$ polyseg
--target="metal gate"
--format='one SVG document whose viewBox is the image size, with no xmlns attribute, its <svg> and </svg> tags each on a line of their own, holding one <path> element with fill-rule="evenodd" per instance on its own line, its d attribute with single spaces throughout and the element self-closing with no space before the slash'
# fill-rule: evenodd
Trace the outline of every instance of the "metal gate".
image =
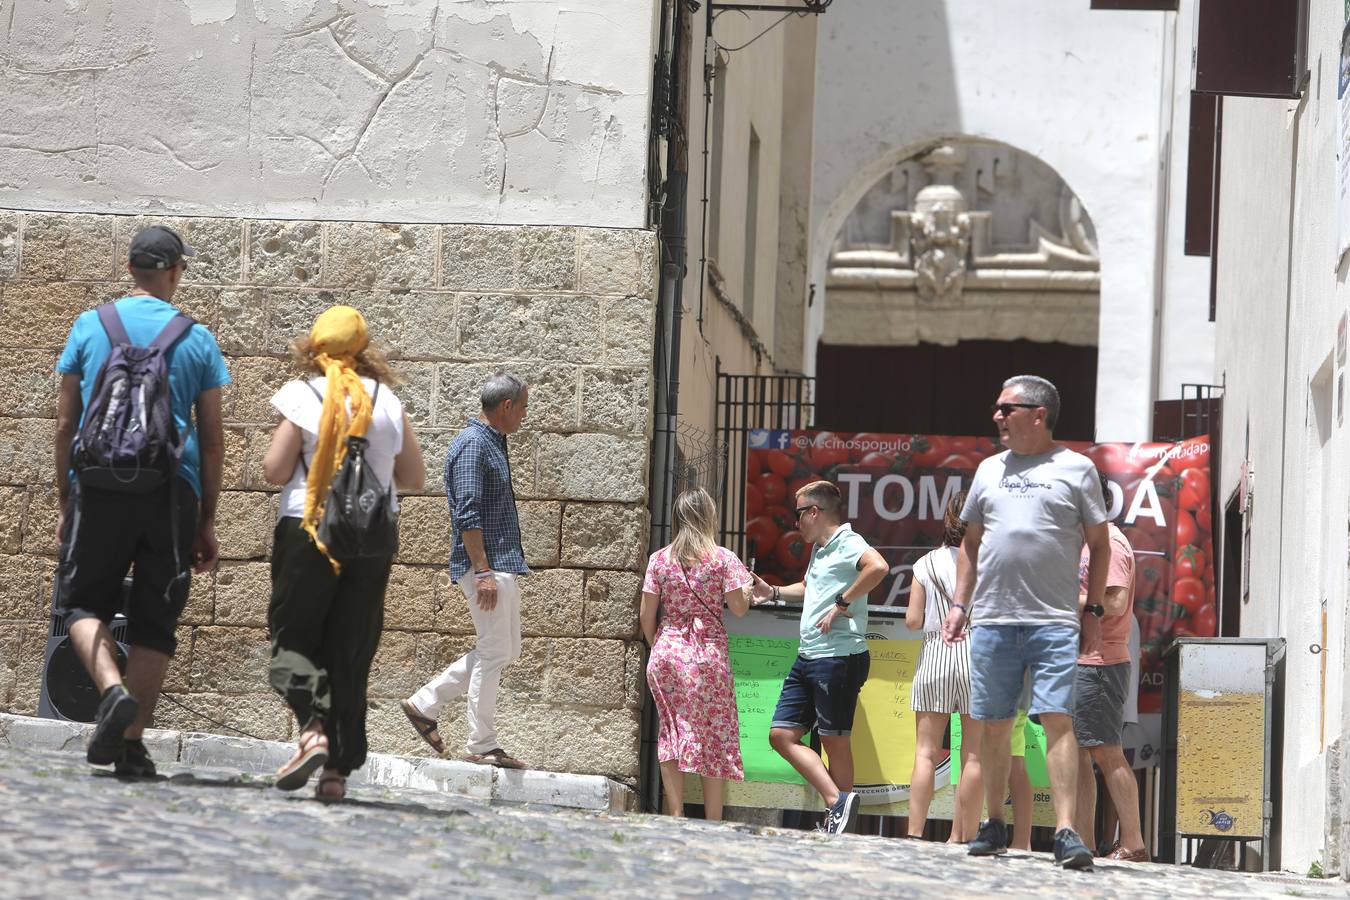
<svg viewBox="0 0 1350 900">
<path fill-rule="evenodd" d="M 752 429 L 804 429 L 813 427 L 815 408 L 815 378 L 793 375 L 734 375 L 721 372 L 719 367 L 717 374 L 716 416 L 719 442 L 726 448 L 727 458 L 723 488 L 718 499 L 721 512 L 720 543 L 745 558 L 745 520 L 744 511 L 748 436 Z"/>
</svg>

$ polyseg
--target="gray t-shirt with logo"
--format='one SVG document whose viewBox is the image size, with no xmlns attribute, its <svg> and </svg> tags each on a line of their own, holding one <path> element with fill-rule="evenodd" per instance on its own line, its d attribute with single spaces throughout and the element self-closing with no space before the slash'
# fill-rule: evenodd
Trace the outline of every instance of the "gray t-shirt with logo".
<svg viewBox="0 0 1350 900">
<path fill-rule="evenodd" d="M 1108 521 L 1097 472 L 1089 458 L 1059 445 L 1045 454 L 1023 456 L 1007 451 L 984 460 L 977 469 L 961 519 L 984 526 L 979 552 L 971 618 L 972 626 L 1060 624 L 1078 628 L 1078 563 L 1084 540 L 1083 528 Z"/>
</svg>

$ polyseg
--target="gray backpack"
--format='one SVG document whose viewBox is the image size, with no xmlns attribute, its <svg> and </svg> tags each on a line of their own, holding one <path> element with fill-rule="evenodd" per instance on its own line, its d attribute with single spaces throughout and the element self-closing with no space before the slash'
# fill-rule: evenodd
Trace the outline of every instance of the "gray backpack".
<svg viewBox="0 0 1350 900">
<path fill-rule="evenodd" d="M 113 303 L 98 306 L 97 315 L 113 347 L 97 374 L 72 453 L 72 465 L 82 487 L 126 493 L 147 493 L 169 482 L 176 475 L 182 452 L 183 439 L 174 422 L 169 374 L 169 357 L 175 344 L 189 331 L 195 321 L 178 312 L 146 348 L 131 343 Z"/>
</svg>

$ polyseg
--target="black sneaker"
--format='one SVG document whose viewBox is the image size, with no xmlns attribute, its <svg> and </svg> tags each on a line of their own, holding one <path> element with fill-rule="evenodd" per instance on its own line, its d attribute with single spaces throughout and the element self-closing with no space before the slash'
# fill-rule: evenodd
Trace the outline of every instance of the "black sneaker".
<svg viewBox="0 0 1350 900">
<path fill-rule="evenodd" d="M 853 824 L 856 819 L 859 796 L 852 791 L 841 792 L 837 800 L 828 810 L 825 818 L 824 829 L 828 834 L 837 835 L 845 833 Z"/>
<path fill-rule="evenodd" d="M 98 708 L 95 727 L 87 749 L 87 761 L 93 765 L 110 765 L 122 758 L 124 750 L 124 732 L 137 716 L 139 709 L 138 701 L 121 685 L 114 685 L 104 692 Z"/>
<path fill-rule="evenodd" d="M 1065 828 L 1060 830 L 1055 834 L 1054 855 L 1055 863 L 1065 869 L 1088 870 L 1093 869 L 1093 855 L 1091 850 L 1085 846 L 1078 834 L 1073 829 Z"/>
<path fill-rule="evenodd" d="M 154 778 L 157 774 L 157 770 L 142 739 L 124 740 L 124 751 L 121 759 L 116 762 L 114 768 L 115 774 L 120 777 L 141 778 Z"/>
<path fill-rule="evenodd" d="M 976 838 L 968 843 L 968 854 L 974 856 L 988 856 L 1001 855 L 1007 851 L 1009 842 L 1007 825 L 1000 820 L 989 819 L 981 823 Z"/>
</svg>

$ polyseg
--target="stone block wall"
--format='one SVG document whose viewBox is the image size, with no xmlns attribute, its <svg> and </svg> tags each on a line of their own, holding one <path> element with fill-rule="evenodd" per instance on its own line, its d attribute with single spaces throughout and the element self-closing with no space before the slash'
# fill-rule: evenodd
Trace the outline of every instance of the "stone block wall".
<svg viewBox="0 0 1350 900">
<path fill-rule="evenodd" d="M 74 316 L 129 289 L 123 261 L 129 237 L 155 220 L 176 227 L 197 250 L 175 302 L 217 334 L 234 381 L 225 391 L 226 465 L 218 522 L 222 562 L 215 573 L 195 577 L 165 695 L 230 726 L 273 740 L 293 737 L 295 724 L 266 682 L 270 547 L 277 497 L 260 472 L 275 417 L 268 398 L 292 373 L 286 347 L 326 306 L 344 302 L 364 311 L 373 335 L 408 382 L 398 389 L 426 452 L 429 476 L 425 491 L 402 498 L 401 547 L 386 598 L 385 628 L 370 680 L 370 732 L 373 751 L 427 753 L 396 703 L 469 648 L 474 638 L 465 596 L 446 577 L 449 523 L 441 475 L 445 446 L 477 409 L 480 384 L 497 367 L 511 368 L 532 382 L 529 419 L 509 443 L 527 557 L 535 573 L 523 582 L 523 655 L 505 674 L 498 720 L 503 744 L 539 768 L 631 778 L 637 774 L 641 662 L 636 611 L 646 548 L 651 375 L 655 285 L 654 239 L 649 231 L 576 227 L 442 225 L 103 216 L 0 211 L 0 712 L 36 713 L 56 555 L 53 450 L 57 357 Z M 157 725 L 196 730 L 222 729 L 167 701 L 158 707 Z M 462 702 L 442 727 L 451 751 L 461 749 L 467 736 Z"/>
</svg>

